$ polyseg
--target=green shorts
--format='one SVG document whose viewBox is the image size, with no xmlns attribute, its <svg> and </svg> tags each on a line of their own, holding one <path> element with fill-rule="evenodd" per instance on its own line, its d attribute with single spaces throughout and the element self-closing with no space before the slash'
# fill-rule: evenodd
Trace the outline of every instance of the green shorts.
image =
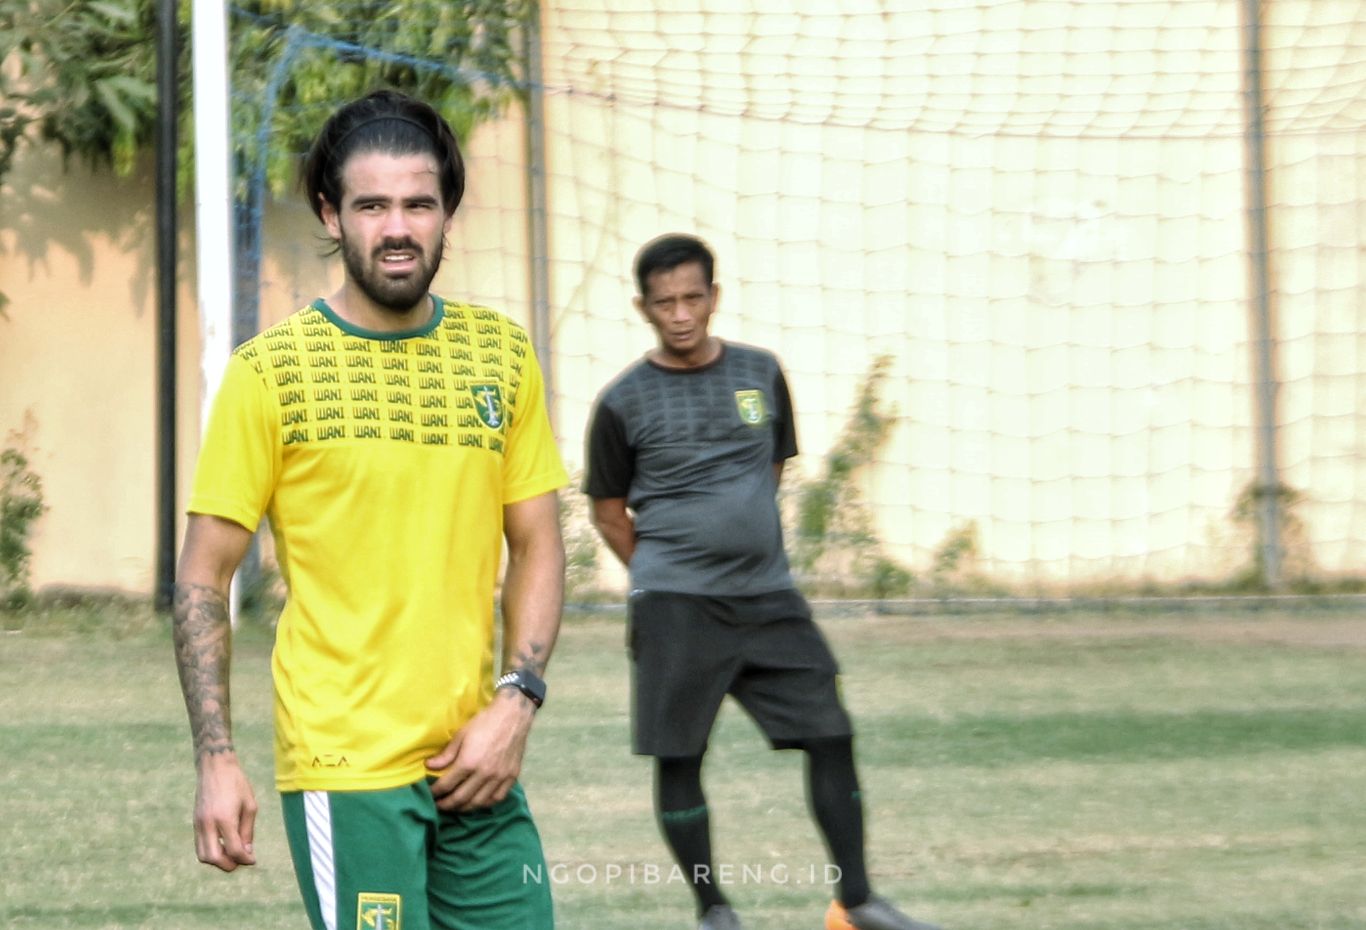
<svg viewBox="0 0 1366 930">
<path fill-rule="evenodd" d="M 426 780 L 405 787 L 371 791 L 310 791 L 281 793 L 284 819 L 297 878 L 313 930 L 552 930 L 554 922 L 549 885 L 542 880 L 545 868 L 542 847 L 521 786 L 516 784 L 506 798 L 489 809 L 468 813 L 449 813 L 437 809 Z"/>
</svg>

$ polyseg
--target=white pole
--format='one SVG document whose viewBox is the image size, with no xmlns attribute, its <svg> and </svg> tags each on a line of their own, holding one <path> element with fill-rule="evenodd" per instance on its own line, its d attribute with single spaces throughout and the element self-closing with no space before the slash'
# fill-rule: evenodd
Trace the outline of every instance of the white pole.
<svg viewBox="0 0 1366 930">
<path fill-rule="evenodd" d="M 234 283 L 229 100 L 226 9 L 223 0 L 193 0 L 192 12 L 193 80 L 193 104 L 195 147 L 197 304 L 201 339 L 201 433 L 232 350 L 232 310 L 234 303 Z M 229 612 L 236 628 L 241 595 L 235 578 L 229 596 Z"/>
</svg>

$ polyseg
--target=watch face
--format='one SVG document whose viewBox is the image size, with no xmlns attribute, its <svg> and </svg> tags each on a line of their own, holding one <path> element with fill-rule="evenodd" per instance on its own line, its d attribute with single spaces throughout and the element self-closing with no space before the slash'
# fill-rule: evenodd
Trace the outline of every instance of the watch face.
<svg viewBox="0 0 1366 930">
<path fill-rule="evenodd" d="M 539 707 L 543 703 L 546 690 L 545 683 L 540 678 L 529 672 L 520 669 L 507 673 L 499 678 L 495 685 L 495 689 L 510 686 L 515 686 Z"/>
<path fill-rule="evenodd" d="M 519 674 L 521 687 L 539 704 L 544 699 L 546 688 L 544 681 L 533 674 L 524 671 Z"/>
</svg>

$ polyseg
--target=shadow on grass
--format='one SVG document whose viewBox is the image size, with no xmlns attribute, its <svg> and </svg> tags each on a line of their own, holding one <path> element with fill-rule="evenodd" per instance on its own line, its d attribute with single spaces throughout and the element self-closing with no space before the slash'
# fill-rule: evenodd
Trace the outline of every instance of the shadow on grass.
<svg viewBox="0 0 1366 930">
<path fill-rule="evenodd" d="M 1039 761 L 1112 762 L 1144 762 L 1226 757 L 1270 753 L 1299 753 L 1366 745 L 1366 707 L 1251 711 L 1204 711 L 1174 714 L 1132 713 L 1067 713 L 1032 716 L 977 716 L 945 721 L 918 718 L 882 719 L 866 728 L 872 738 L 859 740 L 864 750 L 889 749 L 888 740 L 899 745 L 899 755 L 908 747 L 917 766 L 938 765 L 996 767 Z"/>
</svg>

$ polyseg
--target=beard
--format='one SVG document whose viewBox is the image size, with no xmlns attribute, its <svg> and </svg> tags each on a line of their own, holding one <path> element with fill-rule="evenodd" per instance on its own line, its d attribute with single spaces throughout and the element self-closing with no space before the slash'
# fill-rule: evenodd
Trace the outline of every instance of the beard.
<svg viewBox="0 0 1366 930">
<path fill-rule="evenodd" d="M 443 257 L 444 237 L 436 241 L 434 254 L 430 255 L 412 238 L 382 240 L 367 260 L 356 244 L 349 239 L 343 230 L 340 241 L 342 256 L 347 275 L 373 303 L 382 308 L 397 313 L 410 311 L 427 296 L 429 288 Z M 384 273 L 382 259 L 383 252 L 394 250 L 410 251 L 416 256 L 417 266 L 413 273 L 401 277 L 393 277 Z"/>
</svg>

